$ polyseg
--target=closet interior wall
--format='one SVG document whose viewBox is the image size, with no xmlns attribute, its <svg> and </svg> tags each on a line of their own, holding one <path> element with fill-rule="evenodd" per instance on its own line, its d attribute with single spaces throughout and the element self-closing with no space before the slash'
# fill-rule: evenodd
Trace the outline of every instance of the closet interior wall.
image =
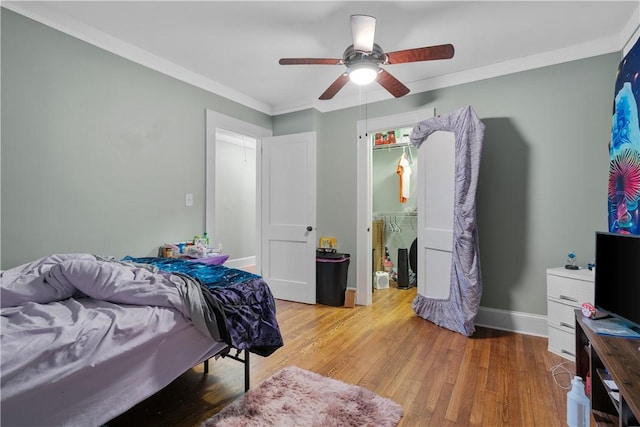
<svg viewBox="0 0 640 427">
<path fill-rule="evenodd" d="M 380 229 L 380 220 L 383 224 L 383 234 L 384 245 L 388 248 L 394 271 L 398 265 L 398 249 L 410 249 L 411 245 L 417 236 L 417 201 L 416 197 L 417 179 L 417 149 L 408 142 L 408 136 L 411 132 L 411 128 L 392 131 L 397 135 L 395 144 L 385 143 L 376 145 L 376 134 L 372 134 L 372 210 L 374 241 L 376 229 Z M 403 195 L 408 196 L 404 202 L 401 201 L 400 178 L 398 171 L 398 165 L 403 154 L 406 156 L 411 173 L 409 177 L 409 191 Z M 373 267 L 375 271 L 382 270 L 380 260 L 378 256 L 380 251 L 373 242 L 374 258 Z M 405 173 L 402 179 L 407 179 Z M 389 142 L 386 138 L 383 142 Z"/>
</svg>

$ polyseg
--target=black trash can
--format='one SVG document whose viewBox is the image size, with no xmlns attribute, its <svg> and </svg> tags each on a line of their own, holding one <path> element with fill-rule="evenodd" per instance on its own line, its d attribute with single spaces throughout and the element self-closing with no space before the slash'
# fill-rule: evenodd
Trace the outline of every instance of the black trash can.
<svg viewBox="0 0 640 427">
<path fill-rule="evenodd" d="M 316 257 L 316 302 L 321 304 L 333 306 L 343 306 L 345 299 L 345 293 L 347 286 L 347 282 L 348 268 L 350 260 L 350 254 L 344 253 L 329 253 L 317 252 Z"/>
</svg>

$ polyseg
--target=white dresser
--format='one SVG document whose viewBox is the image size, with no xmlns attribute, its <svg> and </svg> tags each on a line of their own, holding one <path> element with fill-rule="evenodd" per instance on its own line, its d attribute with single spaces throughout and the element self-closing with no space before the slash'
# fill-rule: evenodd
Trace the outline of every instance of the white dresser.
<svg viewBox="0 0 640 427">
<path fill-rule="evenodd" d="M 580 307 L 585 302 L 594 303 L 594 272 L 587 269 L 575 270 L 568 270 L 563 267 L 547 269 L 547 309 L 548 331 L 548 350 L 570 360 L 575 360 L 575 309 Z"/>
</svg>

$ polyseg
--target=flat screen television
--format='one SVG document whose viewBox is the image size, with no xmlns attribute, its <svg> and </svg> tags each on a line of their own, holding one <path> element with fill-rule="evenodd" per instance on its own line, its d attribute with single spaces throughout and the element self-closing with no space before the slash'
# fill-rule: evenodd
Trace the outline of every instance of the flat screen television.
<svg viewBox="0 0 640 427">
<path fill-rule="evenodd" d="M 640 326 L 640 235 L 630 235 L 600 232 L 596 232 L 595 281 L 595 305 L 598 311 L 603 311 L 607 313 L 628 320 Z"/>
</svg>

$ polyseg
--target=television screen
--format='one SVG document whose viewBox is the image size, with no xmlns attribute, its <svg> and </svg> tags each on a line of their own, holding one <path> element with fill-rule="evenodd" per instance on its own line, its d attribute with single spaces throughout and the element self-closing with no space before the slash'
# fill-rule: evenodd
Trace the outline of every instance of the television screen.
<svg viewBox="0 0 640 427">
<path fill-rule="evenodd" d="M 596 308 L 625 319 L 640 325 L 640 235 L 629 235 L 600 232 L 596 232 L 595 282 L 595 302 Z"/>
</svg>

